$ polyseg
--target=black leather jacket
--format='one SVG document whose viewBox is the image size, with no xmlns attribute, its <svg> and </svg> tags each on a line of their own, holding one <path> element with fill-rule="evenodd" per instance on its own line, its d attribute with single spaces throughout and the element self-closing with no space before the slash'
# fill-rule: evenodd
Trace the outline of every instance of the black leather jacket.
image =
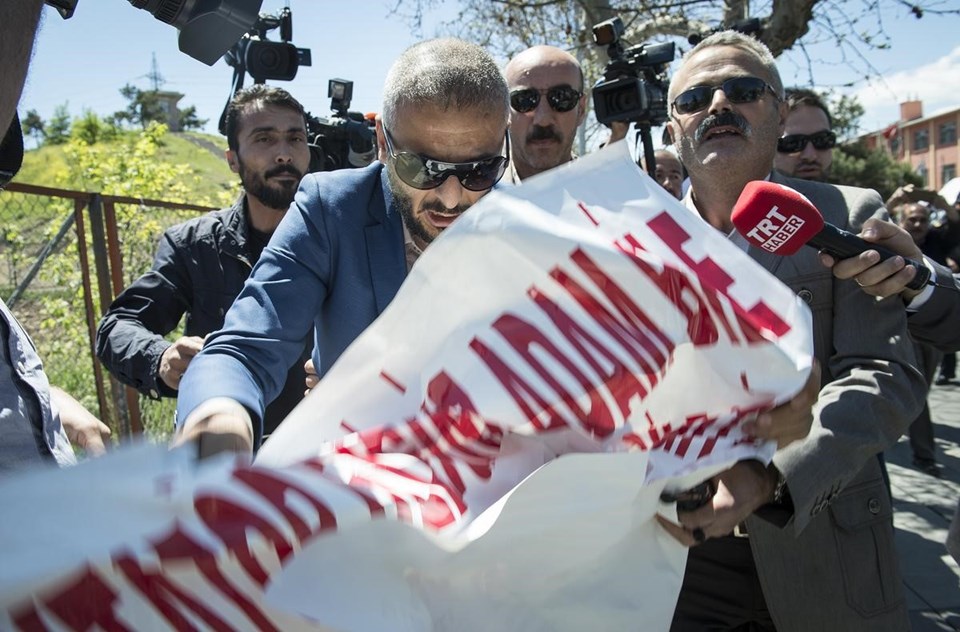
<svg viewBox="0 0 960 632">
<path fill-rule="evenodd" d="M 178 394 L 159 379 L 158 372 L 161 356 L 171 343 L 163 337 L 176 328 L 185 313 L 186 318 L 184 335 L 201 337 L 222 327 L 226 311 L 230 307 L 256 262 L 247 248 L 248 223 L 245 195 L 234 206 L 206 214 L 167 229 L 161 238 L 152 268 L 123 291 L 115 300 L 99 325 L 96 342 L 97 354 L 104 366 L 122 382 L 155 399 L 163 396 L 174 397 Z M 269 434 L 302 398 L 305 389 L 303 363 L 310 355 L 305 340 L 305 353 L 289 370 L 284 389 L 265 412 L 264 433 Z"/>
</svg>

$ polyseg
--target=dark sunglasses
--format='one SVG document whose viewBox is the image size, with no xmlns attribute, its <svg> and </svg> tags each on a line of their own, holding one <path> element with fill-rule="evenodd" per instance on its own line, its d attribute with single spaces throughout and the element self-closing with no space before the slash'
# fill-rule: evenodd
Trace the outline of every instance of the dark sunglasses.
<svg viewBox="0 0 960 632">
<path fill-rule="evenodd" d="M 455 176 L 464 188 L 473 191 L 482 191 L 492 188 L 503 176 L 509 159 L 502 155 L 495 156 L 474 161 L 461 163 L 441 161 L 406 151 L 396 152 L 389 130 L 383 128 L 388 152 L 393 161 L 395 171 L 400 180 L 409 186 L 419 190 L 430 190 L 438 187 L 450 176 Z M 509 134 L 506 134 L 506 155 L 509 156 Z"/>
<path fill-rule="evenodd" d="M 729 79 L 716 86 L 696 86 L 682 92 L 675 98 L 672 104 L 675 111 L 680 114 L 691 114 L 702 110 L 708 107 L 712 101 L 714 92 L 721 89 L 729 101 L 737 104 L 752 103 L 758 101 L 767 90 L 780 102 L 780 97 L 768 83 L 758 77 L 744 76 Z"/>
<path fill-rule="evenodd" d="M 511 91 L 510 96 L 511 108 L 520 113 L 527 113 L 533 111 L 538 105 L 542 95 L 546 95 L 548 104 L 554 111 L 562 113 L 568 112 L 575 108 L 583 93 L 567 85 L 559 85 L 548 89 L 526 88 Z"/>
<path fill-rule="evenodd" d="M 834 148 L 836 145 L 836 136 L 834 132 L 828 130 L 824 130 L 810 135 L 800 134 L 794 134 L 781 137 L 778 141 L 777 150 L 781 153 L 796 153 L 802 151 L 806 146 L 808 142 L 813 144 L 814 148 L 818 150 L 825 150 Z"/>
</svg>

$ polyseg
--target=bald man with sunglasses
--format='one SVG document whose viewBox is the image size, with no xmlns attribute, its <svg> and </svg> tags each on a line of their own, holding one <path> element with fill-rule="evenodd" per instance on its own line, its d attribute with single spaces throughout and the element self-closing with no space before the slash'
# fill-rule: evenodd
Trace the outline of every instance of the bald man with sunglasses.
<svg viewBox="0 0 960 632">
<path fill-rule="evenodd" d="M 287 368 L 295 360 L 305 335 L 312 331 L 316 340 L 312 360 L 319 376 L 323 376 L 352 341 L 390 304 L 416 258 L 437 236 L 498 182 L 508 165 L 508 91 L 501 72 L 491 57 L 479 47 L 453 38 L 423 42 L 406 50 L 393 65 L 385 83 L 382 116 L 377 122 L 379 162 L 365 168 L 306 175 L 292 205 L 261 256 L 243 290 L 226 315 L 223 329 L 211 334 L 181 380 L 177 411 L 178 429 L 175 443 L 198 440 L 201 457 L 223 451 L 250 452 L 260 444 L 264 407 L 282 387 Z"/>
<path fill-rule="evenodd" d="M 586 97 L 582 70 L 577 60 L 567 52 L 553 46 L 535 46 L 516 55 L 507 65 L 504 72 L 510 92 L 510 113 L 511 161 L 507 179 L 517 185 L 521 180 L 556 167 L 573 159 L 572 149 L 577 129 L 586 116 Z"/>
</svg>

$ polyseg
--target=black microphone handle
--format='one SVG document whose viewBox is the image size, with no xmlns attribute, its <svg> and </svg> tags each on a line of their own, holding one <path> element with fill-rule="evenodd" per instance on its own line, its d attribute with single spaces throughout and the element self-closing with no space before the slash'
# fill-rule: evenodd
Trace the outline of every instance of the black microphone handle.
<svg viewBox="0 0 960 632">
<path fill-rule="evenodd" d="M 856 235 L 838 228 L 826 222 L 823 229 L 811 238 L 806 245 L 819 249 L 839 260 L 856 256 L 867 250 L 873 249 L 879 253 L 882 261 L 899 255 L 890 250 L 865 241 Z M 903 256 L 906 265 L 913 265 L 918 272 L 906 286 L 913 290 L 920 290 L 928 284 L 931 275 L 928 267 L 922 263 Z"/>
</svg>

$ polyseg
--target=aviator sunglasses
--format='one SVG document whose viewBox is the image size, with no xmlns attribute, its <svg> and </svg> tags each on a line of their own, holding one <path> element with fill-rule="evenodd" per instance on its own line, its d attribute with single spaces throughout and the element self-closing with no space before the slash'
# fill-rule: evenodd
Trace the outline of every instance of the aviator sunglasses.
<svg viewBox="0 0 960 632">
<path fill-rule="evenodd" d="M 796 153 L 802 151 L 806 146 L 808 142 L 813 144 L 814 148 L 818 150 L 825 150 L 834 148 L 836 145 L 836 137 L 835 133 L 829 130 L 822 130 L 822 131 L 807 135 L 803 134 L 794 134 L 781 137 L 778 141 L 777 150 L 781 153 Z"/>
<path fill-rule="evenodd" d="M 396 152 L 390 132 L 383 127 L 388 152 L 394 163 L 395 172 L 401 181 L 417 190 L 430 190 L 438 187 L 450 176 L 456 177 L 464 188 L 473 191 L 482 191 L 492 188 L 503 176 L 509 158 L 501 155 L 463 163 L 441 161 L 406 151 Z M 509 134 L 506 134 L 506 155 L 510 154 L 509 143 Z"/>
<path fill-rule="evenodd" d="M 738 104 L 752 103 L 758 101 L 767 90 L 780 102 L 780 99 L 775 90 L 766 82 L 760 78 L 749 76 L 730 78 L 717 86 L 696 86 L 682 92 L 675 98 L 672 104 L 675 111 L 680 114 L 689 114 L 701 111 L 709 106 L 712 101 L 714 92 L 722 89 L 728 101 Z"/>
<path fill-rule="evenodd" d="M 555 111 L 561 113 L 569 112 L 576 107 L 582 93 L 567 85 L 559 85 L 548 89 L 526 88 L 511 91 L 510 96 L 511 108 L 520 113 L 527 113 L 533 111 L 538 105 L 542 95 L 546 95 L 549 106 Z"/>
</svg>

